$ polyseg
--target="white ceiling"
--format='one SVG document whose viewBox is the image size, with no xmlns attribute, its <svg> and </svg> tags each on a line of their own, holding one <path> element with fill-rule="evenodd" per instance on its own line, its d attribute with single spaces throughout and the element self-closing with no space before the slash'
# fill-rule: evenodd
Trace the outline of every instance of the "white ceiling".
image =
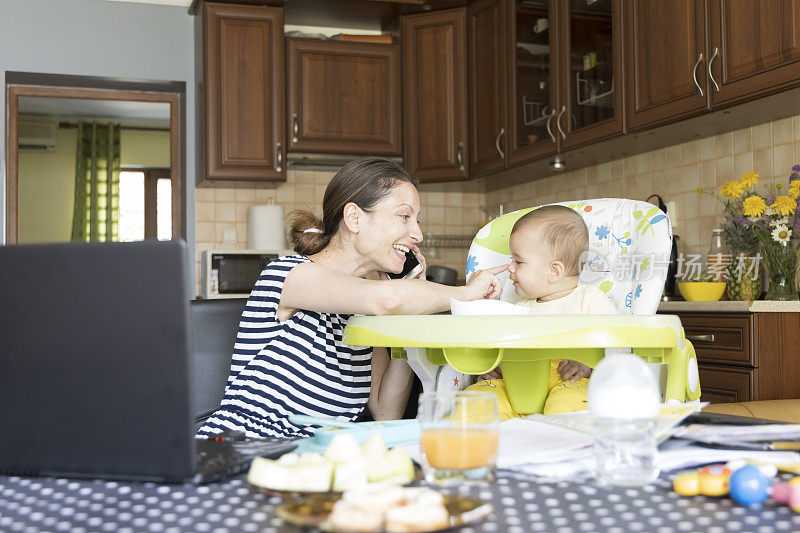
<svg viewBox="0 0 800 533">
<path fill-rule="evenodd" d="M 192 0 L 106 0 L 104 1 L 120 2 L 137 3 L 152 4 L 172 6 L 187 7 L 190 5 Z"/>
<path fill-rule="evenodd" d="M 19 112 L 26 115 L 38 115 L 49 120 L 62 121 L 70 121 L 78 119 L 108 120 L 130 126 L 169 126 L 170 108 L 168 103 L 148 102 L 100 100 L 60 98 L 21 97 L 19 101 Z"/>
</svg>

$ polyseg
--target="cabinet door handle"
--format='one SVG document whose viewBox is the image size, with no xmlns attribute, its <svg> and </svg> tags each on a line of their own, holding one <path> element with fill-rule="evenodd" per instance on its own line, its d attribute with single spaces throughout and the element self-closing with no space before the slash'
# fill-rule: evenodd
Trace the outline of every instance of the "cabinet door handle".
<svg viewBox="0 0 800 533">
<path fill-rule="evenodd" d="M 297 113 L 293 113 L 292 116 L 292 124 L 293 122 L 292 131 L 292 142 L 298 142 L 298 131 L 299 133 L 298 118 Z"/>
<path fill-rule="evenodd" d="M 463 155 L 463 142 L 459 142 L 457 146 L 457 151 L 456 155 L 457 163 L 459 170 L 460 171 L 464 171 L 465 167 L 464 168 Z"/>
<path fill-rule="evenodd" d="M 564 113 L 566 110 L 566 105 L 563 105 L 557 117 L 556 123 L 559 133 L 561 134 L 562 140 L 565 140 L 566 136 L 565 132 L 564 131 L 561 126 L 561 118 Z"/>
<path fill-rule="evenodd" d="M 690 341 L 705 342 L 714 342 L 715 338 L 714 334 L 704 334 L 700 335 L 685 335 L 685 338 Z"/>
<path fill-rule="evenodd" d="M 501 148 L 500 145 L 500 140 L 502 136 L 503 136 L 505 132 L 504 128 L 501 128 L 501 129 L 496 139 L 496 148 L 497 150 L 500 155 L 501 159 L 505 159 L 504 153 Z"/>
<path fill-rule="evenodd" d="M 712 71 L 712 64 L 715 58 L 718 56 L 719 48 L 715 47 L 712 55 L 708 62 L 708 66 L 707 68 L 709 76 L 714 86 L 715 91 L 718 92 L 720 91 L 720 87 L 713 76 Z"/>
<path fill-rule="evenodd" d="M 276 149 L 277 153 L 276 158 L 276 171 L 278 172 L 282 172 L 282 147 L 280 142 L 276 143 Z"/>
<path fill-rule="evenodd" d="M 699 65 L 702 60 L 703 56 L 702 52 L 698 54 L 697 60 L 693 68 L 692 75 L 694 83 L 699 91 L 701 98 L 704 94 L 702 88 L 698 82 L 696 74 L 697 73 L 697 69 Z"/>
<path fill-rule="evenodd" d="M 556 112 L 554 108 L 553 108 L 550 113 L 546 122 L 546 126 L 547 132 L 553 142 L 556 144 L 557 140 L 551 129 L 551 121 Z"/>
</svg>

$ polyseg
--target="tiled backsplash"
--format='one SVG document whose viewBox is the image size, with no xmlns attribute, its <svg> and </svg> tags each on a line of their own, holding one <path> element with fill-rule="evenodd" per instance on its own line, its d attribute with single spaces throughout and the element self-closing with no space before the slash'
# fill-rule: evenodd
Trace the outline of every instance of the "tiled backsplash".
<svg viewBox="0 0 800 533">
<path fill-rule="evenodd" d="M 680 236 L 680 250 L 686 253 L 705 253 L 710 245 L 711 230 L 719 225 L 720 205 L 708 195 L 698 196 L 695 189 L 717 190 L 725 181 L 738 178 L 746 171 L 753 170 L 761 174 L 761 184 L 778 180 L 787 181 L 792 165 L 800 162 L 800 115 L 685 143 L 538 179 L 534 175 L 529 182 L 485 193 L 483 180 L 441 184 L 424 184 L 420 186 L 422 210 L 420 218 L 425 235 L 473 235 L 489 216 L 498 214 L 500 203 L 506 211 L 563 200 L 607 197 L 626 197 L 643 200 L 653 193 L 661 195 L 665 202 L 674 201 L 678 212 L 671 213 L 675 234 Z M 289 169 L 285 184 L 236 183 L 227 188 L 197 188 L 195 197 L 197 269 L 195 278 L 199 280 L 199 257 L 202 250 L 214 248 L 246 248 L 248 210 L 253 205 L 269 203 L 272 198 L 288 212 L 296 208 L 311 207 L 319 216 L 324 189 L 335 172 Z M 463 279 L 467 248 L 422 248 L 429 263 L 452 267 Z M 235 230 L 235 242 L 224 243 L 225 230 Z"/>
<path fill-rule="evenodd" d="M 284 206 L 286 214 L 297 208 L 312 208 L 319 217 L 325 188 L 335 172 L 331 171 L 303 170 L 290 169 L 287 173 L 287 181 L 279 184 L 239 182 L 225 188 L 198 188 L 195 193 L 196 277 L 197 281 L 196 290 L 199 295 L 200 265 L 200 255 L 203 250 L 219 248 L 224 249 L 242 249 L 247 247 L 247 225 L 249 208 L 256 205 L 269 203 L 274 197 L 274 203 Z M 423 234 L 474 235 L 486 217 L 481 207 L 483 202 L 483 183 L 476 181 L 453 184 L 428 184 L 420 186 L 422 211 L 420 217 Z M 462 279 L 466 261 L 466 249 L 441 249 L 424 247 L 423 251 L 430 265 L 438 264 L 455 268 Z M 236 241 L 226 243 L 225 236 L 232 231 Z"/>
<path fill-rule="evenodd" d="M 485 205 L 491 210 L 503 203 L 505 211 L 564 200 L 606 197 L 626 197 L 643 200 L 655 192 L 667 202 L 676 202 L 677 213 L 671 213 L 675 234 L 680 236 L 680 251 L 687 253 L 706 253 L 710 245 L 711 232 L 720 223 L 721 205 L 708 195 L 697 196 L 696 188 L 717 191 L 725 181 L 739 178 L 745 171 L 754 170 L 760 174 L 762 184 L 779 180 L 787 184 L 792 165 L 800 161 L 800 116 L 796 116 L 627 157 L 490 192 L 485 195 Z"/>
</svg>

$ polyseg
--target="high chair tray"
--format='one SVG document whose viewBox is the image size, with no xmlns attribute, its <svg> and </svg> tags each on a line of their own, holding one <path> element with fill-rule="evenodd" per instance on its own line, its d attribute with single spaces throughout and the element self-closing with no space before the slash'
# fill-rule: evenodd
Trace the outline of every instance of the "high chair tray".
<svg viewBox="0 0 800 533">
<path fill-rule="evenodd" d="M 396 315 L 350 317 L 342 340 L 349 345 L 392 347 L 392 357 L 402 356 L 402 347 L 411 361 L 427 360 L 434 365 L 449 365 L 462 374 L 483 375 L 500 366 L 511 403 L 516 413 L 541 413 L 549 386 L 551 360 L 572 359 L 593 367 L 605 356 L 607 349 L 629 349 L 647 362 L 668 365 L 665 399 L 682 401 L 698 399 L 700 391 L 697 382 L 697 365 L 693 347 L 685 339 L 679 317 L 671 315 L 543 315 L 497 316 Z"/>
<path fill-rule="evenodd" d="M 351 345 L 368 346 L 442 348 L 453 347 L 488 348 L 606 348 L 612 347 L 640 348 L 681 348 L 683 343 L 683 333 L 679 317 L 671 315 L 551 315 L 501 316 L 398 315 L 386 316 L 361 316 L 351 317 L 345 330 L 343 342 Z"/>
</svg>

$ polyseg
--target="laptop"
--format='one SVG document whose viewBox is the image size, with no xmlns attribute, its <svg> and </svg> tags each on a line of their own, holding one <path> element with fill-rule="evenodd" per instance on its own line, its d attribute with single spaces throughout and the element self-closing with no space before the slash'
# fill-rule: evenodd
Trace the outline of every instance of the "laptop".
<svg viewBox="0 0 800 533">
<path fill-rule="evenodd" d="M 125 243 L 73 243 L 0 246 L 0 448 L 0 473 L 171 482 L 202 482 L 218 480 L 246 469 L 252 457 L 238 453 L 232 443 L 194 439 L 193 371 L 190 345 L 189 292 L 187 272 L 188 252 L 184 240 Z"/>
</svg>

